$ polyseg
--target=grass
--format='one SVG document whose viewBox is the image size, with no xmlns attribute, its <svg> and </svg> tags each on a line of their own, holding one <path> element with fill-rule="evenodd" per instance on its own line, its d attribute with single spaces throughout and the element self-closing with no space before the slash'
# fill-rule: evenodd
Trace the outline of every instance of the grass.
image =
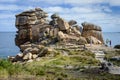
<svg viewBox="0 0 120 80">
<path fill-rule="evenodd" d="M 96 60 L 94 54 L 89 51 L 72 51 L 64 49 L 67 51 L 69 55 L 67 56 L 63 56 L 60 54 L 61 52 L 61 50 L 58 50 L 59 52 L 59 54 L 53 57 L 42 57 L 41 56 L 40 61 L 34 61 L 31 63 L 25 63 L 19 64 L 21 63 L 16 63 L 14 64 L 9 61 L 5 59 L 0 60 L 0 79 L 9 79 L 10 77 L 10 80 L 44 80 L 76 80 L 107 80 L 106 78 L 109 76 L 112 77 L 106 73 L 101 74 L 101 73 L 98 74 L 94 73 L 94 68 L 93 71 L 89 70 L 90 69 L 86 70 L 87 69 L 83 66 L 94 65 L 100 64 L 98 63 L 100 62 Z M 120 79 L 117 75 L 117 77 L 112 76 L 114 77 L 110 79 L 108 78 L 110 80 L 115 80 Z M 100 76 L 104 74 L 106 75 L 104 76 Z M 90 71 L 88 72 L 86 74 L 86 71 Z M 71 67 L 72 68 L 67 68 L 67 67 Z M 93 72 L 92 74 L 89 72 Z M 93 76 L 94 74 L 95 76 L 95 77 Z"/>
</svg>

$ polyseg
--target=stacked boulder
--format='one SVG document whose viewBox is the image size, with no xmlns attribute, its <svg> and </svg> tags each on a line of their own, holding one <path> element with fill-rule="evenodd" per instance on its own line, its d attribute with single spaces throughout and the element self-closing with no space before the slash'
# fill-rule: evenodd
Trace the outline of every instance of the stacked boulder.
<svg viewBox="0 0 120 80">
<path fill-rule="evenodd" d="M 54 32 L 54 38 L 55 36 L 58 40 L 59 41 L 67 42 L 71 43 L 75 43 L 75 41 L 78 42 L 79 38 L 80 40 L 81 35 L 80 31 L 75 27 L 72 27 L 73 24 L 71 24 L 67 22 L 63 19 L 58 16 L 57 14 L 54 14 L 51 16 L 52 20 L 50 23 L 50 25 L 54 26 L 53 27 L 53 30 L 50 30 Z"/>
<path fill-rule="evenodd" d="M 21 13 L 16 15 L 16 23 L 15 23 L 17 30 L 18 28 L 17 34 L 15 39 L 16 43 L 16 45 L 20 46 L 22 44 L 28 41 L 32 41 L 33 37 L 35 34 L 32 32 L 34 32 L 33 27 L 36 25 L 40 24 L 44 24 L 48 21 L 46 21 L 46 17 L 48 16 L 46 12 L 45 13 L 42 9 L 38 8 L 35 8 L 35 9 L 27 11 L 25 11 Z"/>
<path fill-rule="evenodd" d="M 82 23 L 83 28 L 82 35 L 82 36 L 86 38 L 88 43 L 90 43 L 92 40 L 93 44 L 103 44 L 104 42 L 102 35 L 102 34 L 101 30 L 102 31 L 101 27 L 91 23 L 83 22 L 85 23 Z"/>
<path fill-rule="evenodd" d="M 87 23 L 82 23 L 83 29 L 78 25 L 77 26 L 77 21 L 71 20 L 68 22 L 63 19 L 57 14 L 55 14 L 51 15 L 51 21 L 49 21 L 46 19 L 48 15 L 47 14 L 47 13 L 43 11 L 43 10 L 39 8 L 35 8 L 35 9 L 27 11 L 25 11 L 17 15 L 16 16 L 16 28 L 18 29 L 15 40 L 16 45 L 20 48 L 21 52 L 13 58 L 11 59 L 13 62 L 20 61 L 26 61 L 38 58 L 46 55 L 49 54 L 49 55 L 52 54 L 54 55 L 54 53 L 56 54 L 54 47 L 50 48 L 49 46 L 53 45 L 57 45 L 55 44 L 57 43 L 61 44 L 59 46 L 63 45 L 64 46 L 69 43 L 74 45 L 78 45 L 90 43 L 92 39 L 93 44 L 100 44 L 104 43 L 102 36 L 101 29 L 100 27 L 93 24 Z"/>
</svg>

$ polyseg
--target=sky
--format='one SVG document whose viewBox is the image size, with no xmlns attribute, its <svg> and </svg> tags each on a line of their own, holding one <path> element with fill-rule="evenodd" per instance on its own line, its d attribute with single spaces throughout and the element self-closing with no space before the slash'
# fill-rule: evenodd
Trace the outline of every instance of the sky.
<svg viewBox="0 0 120 80">
<path fill-rule="evenodd" d="M 15 15 L 20 13 L 26 10 L 33 9 L 37 7 L 39 7 L 43 9 L 43 10 L 49 14 L 49 18 L 53 13 L 57 13 L 63 18 L 67 21 L 72 20 L 76 20 L 79 26 L 80 25 L 81 27 L 81 23 L 84 22 L 86 22 L 93 23 L 102 27 L 103 32 L 120 32 L 120 0 L 0 0 L 0 32 L 12 32 L 17 31 L 16 27 L 15 26 Z"/>
</svg>

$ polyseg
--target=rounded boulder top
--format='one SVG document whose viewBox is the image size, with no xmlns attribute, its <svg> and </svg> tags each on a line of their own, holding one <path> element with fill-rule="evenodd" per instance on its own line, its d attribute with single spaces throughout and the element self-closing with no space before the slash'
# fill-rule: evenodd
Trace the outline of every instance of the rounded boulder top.
<svg viewBox="0 0 120 80">
<path fill-rule="evenodd" d="M 40 8 L 35 8 L 36 11 L 44 11 Z"/>
<path fill-rule="evenodd" d="M 82 24 L 84 30 L 91 30 L 102 31 L 101 27 L 92 23 L 84 22 Z"/>
<path fill-rule="evenodd" d="M 59 18 L 59 15 L 56 13 L 55 13 L 52 15 L 51 16 L 52 20 L 54 18 Z"/>
</svg>

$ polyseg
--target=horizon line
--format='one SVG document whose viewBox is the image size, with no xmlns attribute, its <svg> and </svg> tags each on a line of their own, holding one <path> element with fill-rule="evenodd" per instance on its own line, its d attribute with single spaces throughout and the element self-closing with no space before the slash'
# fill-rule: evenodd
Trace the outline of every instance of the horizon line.
<svg viewBox="0 0 120 80">
<path fill-rule="evenodd" d="M 17 32 L 15 31 L 0 31 L 0 33 L 6 33 L 13 32 Z M 109 32 L 106 31 L 101 33 L 107 33 L 105 32 L 110 33 L 113 31 Z M 113 32 L 116 33 L 120 33 L 120 32 Z"/>
</svg>

